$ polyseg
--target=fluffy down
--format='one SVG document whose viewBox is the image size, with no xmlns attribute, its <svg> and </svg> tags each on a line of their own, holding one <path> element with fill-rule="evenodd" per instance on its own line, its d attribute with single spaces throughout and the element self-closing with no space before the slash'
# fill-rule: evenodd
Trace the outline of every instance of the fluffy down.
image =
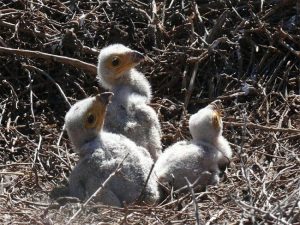
<svg viewBox="0 0 300 225">
<path fill-rule="evenodd" d="M 232 152 L 228 142 L 222 135 L 222 122 L 217 110 L 215 109 L 213 105 L 210 105 L 200 110 L 190 118 L 189 126 L 193 139 L 190 141 L 181 141 L 174 144 L 165 150 L 156 163 L 154 171 L 159 182 L 165 186 L 173 186 L 175 190 L 180 189 L 187 185 L 185 177 L 195 186 L 202 187 L 209 185 L 217 185 L 219 182 L 219 175 L 229 162 L 229 161 L 232 156 Z"/>
<path fill-rule="evenodd" d="M 124 201 L 128 204 L 137 201 L 142 192 L 151 168 L 153 162 L 147 150 L 142 147 L 136 145 L 134 142 L 122 135 L 102 131 L 102 127 L 105 117 L 106 108 L 109 101 L 107 92 L 98 96 L 85 99 L 73 105 L 65 117 L 65 124 L 69 137 L 73 144 L 76 152 L 80 155 L 80 160 L 71 173 L 69 180 L 69 194 L 82 200 L 86 199 L 93 194 L 116 168 L 121 161 L 128 155 L 124 162 L 120 173 L 113 176 L 98 197 L 97 201 L 105 204 L 117 206 L 123 206 Z M 150 204 L 155 203 L 159 197 L 158 186 L 152 174 L 144 191 L 142 200 Z"/>
<path fill-rule="evenodd" d="M 104 129 L 110 132 L 121 133 L 133 141 L 138 145 L 146 148 L 149 152 L 155 162 L 161 153 L 161 130 L 157 114 L 156 113 L 153 108 L 148 105 L 151 99 L 151 87 L 148 81 L 143 74 L 137 71 L 134 67 L 140 63 L 144 58 L 141 53 L 130 49 L 120 44 L 115 44 L 102 49 L 99 55 L 98 66 L 98 78 L 101 85 L 114 93 L 111 104 L 108 106 L 107 115 L 104 126 Z M 116 65 L 116 59 L 118 63 Z"/>
<path fill-rule="evenodd" d="M 125 201 L 128 204 L 132 203 L 138 200 L 141 194 L 151 167 L 153 162 L 149 154 L 144 148 L 136 146 L 137 145 L 124 136 L 106 132 L 102 132 L 100 137 L 87 145 L 98 147 L 91 152 L 90 151 L 89 146 L 83 146 L 83 150 L 90 152 L 82 157 L 70 175 L 69 181 L 70 195 L 84 200 L 91 196 L 117 167 L 120 162 L 129 154 L 123 164 L 121 172 L 112 177 L 97 199 L 99 203 L 121 207 Z M 159 194 L 157 184 L 153 176 L 151 176 L 145 189 L 144 194 L 143 201 L 149 204 L 155 203 L 159 199 Z"/>
</svg>

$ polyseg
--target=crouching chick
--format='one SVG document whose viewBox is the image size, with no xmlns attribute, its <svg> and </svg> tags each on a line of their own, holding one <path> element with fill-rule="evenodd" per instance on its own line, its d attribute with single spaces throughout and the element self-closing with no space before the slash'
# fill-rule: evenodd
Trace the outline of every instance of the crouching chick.
<svg viewBox="0 0 300 225">
<path fill-rule="evenodd" d="M 145 188 L 146 181 L 151 169 L 153 162 L 147 150 L 138 146 L 132 141 L 122 135 L 102 131 L 102 127 L 105 119 L 106 110 L 110 100 L 112 93 L 102 93 L 102 94 L 82 100 L 73 105 L 65 117 L 65 124 L 67 132 L 76 152 L 80 155 L 80 160 L 71 173 L 69 180 L 69 194 L 82 200 L 86 199 L 93 194 L 114 171 L 126 156 L 121 168 L 121 171 L 111 178 L 99 194 L 96 199 L 99 203 L 121 207 L 125 201 L 128 205 L 138 200 L 142 192 L 144 193 L 142 201 L 150 204 L 155 203 L 159 197 L 158 186 L 152 175 L 150 177 Z"/>
<path fill-rule="evenodd" d="M 192 141 L 182 141 L 178 142 L 166 149 L 157 161 L 154 170 L 158 180 L 163 186 L 173 186 L 174 190 L 182 189 L 184 191 L 187 184 L 186 177 L 194 187 L 203 188 L 209 185 L 217 185 L 219 182 L 219 175 L 227 166 L 232 156 L 232 151 L 227 140 L 222 136 L 223 126 L 221 118 L 216 104 L 213 103 L 200 110 L 195 114 L 190 117 L 189 123 L 189 127 L 192 137 Z"/>
</svg>

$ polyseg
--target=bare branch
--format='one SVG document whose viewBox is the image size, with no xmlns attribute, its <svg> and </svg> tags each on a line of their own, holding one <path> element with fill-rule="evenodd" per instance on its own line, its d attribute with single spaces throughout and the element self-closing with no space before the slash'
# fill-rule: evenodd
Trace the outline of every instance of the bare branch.
<svg viewBox="0 0 300 225">
<path fill-rule="evenodd" d="M 49 62 L 57 62 L 68 65 L 76 67 L 76 68 L 81 69 L 88 73 L 92 76 L 95 77 L 97 73 L 97 70 L 95 65 L 84 62 L 77 59 L 61 56 L 45 53 L 39 51 L 35 51 L 20 49 L 16 49 L 10 48 L 0 47 L 0 54 L 10 54 L 27 57 L 30 58 L 39 58 L 47 60 Z"/>
</svg>

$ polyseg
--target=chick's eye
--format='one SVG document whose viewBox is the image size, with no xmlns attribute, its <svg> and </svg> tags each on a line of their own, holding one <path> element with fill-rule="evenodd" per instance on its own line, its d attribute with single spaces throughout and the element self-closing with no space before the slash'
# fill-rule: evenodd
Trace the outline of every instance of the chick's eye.
<svg viewBox="0 0 300 225">
<path fill-rule="evenodd" d="M 118 57 L 114 57 L 112 60 L 112 65 L 114 66 L 118 66 L 120 63 L 120 59 Z"/>
<path fill-rule="evenodd" d="M 92 124 L 95 122 L 95 116 L 93 114 L 89 114 L 87 118 L 87 123 Z"/>
</svg>

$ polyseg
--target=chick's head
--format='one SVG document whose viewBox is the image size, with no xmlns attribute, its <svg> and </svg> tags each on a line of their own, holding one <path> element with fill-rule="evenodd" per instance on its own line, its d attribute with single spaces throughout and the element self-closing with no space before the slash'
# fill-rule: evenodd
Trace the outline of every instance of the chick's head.
<svg viewBox="0 0 300 225">
<path fill-rule="evenodd" d="M 201 109 L 195 114 L 194 114 L 190 117 L 189 124 L 189 128 L 194 141 L 204 141 L 213 143 L 216 139 L 222 135 L 223 128 L 223 124 L 219 107 L 216 103 L 212 103 L 206 107 Z"/>
<path fill-rule="evenodd" d="M 65 127 L 67 131 L 69 137 L 71 141 L 75 147 L 75 149 L 80 148 L 84 144 L 95 138 L 99 133 L 102 128 L 104 122 L 106 111 L 107 106 L 113 93 L 107 92 L 105 93 L 99 94 L 93 97 L 90 97 L 80 101 L 73 105 L 67 113 L 65 117 Z"/>
<path fill-rule="evenodd" d="M 106 47 L 101 50 L 98 59 L 98 64 L 97 68 L 98 78 L 103 86 L 108 89 L 111 89 L 113 85 L 116 85 L 121 78 L 128 72 L 146 58 L 142 54 L 137 51 L 132 50 L 129 48 L 121 44 L 114 44 Z"/>
</svg>

